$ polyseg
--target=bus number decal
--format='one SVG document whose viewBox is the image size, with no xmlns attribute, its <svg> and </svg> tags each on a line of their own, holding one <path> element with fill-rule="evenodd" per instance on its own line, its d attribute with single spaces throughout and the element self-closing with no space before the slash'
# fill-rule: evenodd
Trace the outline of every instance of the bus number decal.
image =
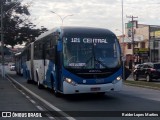
<svg viewBox="0 0 160 120">
<path fill-rule="evenodd" d="M 88 43 L 106 43 L 104 44 L 108 43 L 107 40 L 107 39 L 93 38 L 84 38 L 83 37 L 82 42 L 87 44 Z M 71 38 L 71 42 L 74 43 L 80 43 L 81 41 L 81 39 L 79 38 Z M 67 40 L 66 39 L 66 41 L 67 41 Z"/>
</svg>

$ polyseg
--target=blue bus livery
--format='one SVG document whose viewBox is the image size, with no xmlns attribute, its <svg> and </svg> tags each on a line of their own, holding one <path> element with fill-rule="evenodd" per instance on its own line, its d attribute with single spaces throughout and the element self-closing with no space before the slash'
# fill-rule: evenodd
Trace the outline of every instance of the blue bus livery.
<svg viewBox="0 0 160 120">
<path fill-rule="evenodd" d="M 39 88 L 43 86 L 50 88 L 54 91 L 55 95 L 60 93 L 65 94 L 90 93 L 99 93 L 103 94 L 107 91 L 112 91 L 110 90 L 119 91 L 122 86 L 122 76 L 121 51 L 119 43 L 114 33 L 113 33 L 107 29 L 98 28 L 82 27 L 59 27 L 45 33 L 38 37 L 34 42 L 27 46 L 21 54 L 20 57 L 16 57 L 18 62 L 21 57 L 22 61 L 23 74 L 27 79 L 29 81 L 36 81 Z"/>
</svg>

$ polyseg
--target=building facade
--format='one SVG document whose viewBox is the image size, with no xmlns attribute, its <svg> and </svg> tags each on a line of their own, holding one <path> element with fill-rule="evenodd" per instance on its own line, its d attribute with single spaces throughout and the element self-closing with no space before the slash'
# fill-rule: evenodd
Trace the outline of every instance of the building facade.
<svg viewBox="0 0 160 120">
<path fill-rule="evenodd" d="M 160 62 L 160 26 L 153 25 L 139 24 L 138 25 L 138 21 L 129 21 L 129 22 L 125 24 L 125 35 L 118 36 L 119 42 L 120 40 L 122 50 L 124 54 L 126 57 L 126 65 L 130 65 L 129 64 L 131 61 L 134 65 L 137 64 L 138 64 L 146 62 Z"/>
<path fill-rule="evenodd" d="M 150 54 L 150 61 L 155 62 L 160 62 L 160 26 L 151 25 L 150 28 L 150 38 L 149 42 Z"/>
</svg>

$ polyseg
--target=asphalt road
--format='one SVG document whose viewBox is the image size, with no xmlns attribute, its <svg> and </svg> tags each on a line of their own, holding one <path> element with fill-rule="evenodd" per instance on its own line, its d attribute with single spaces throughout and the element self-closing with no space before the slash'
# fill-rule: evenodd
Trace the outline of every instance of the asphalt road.
<svg viewBox="0 0 160 120">
<path fill-rule="evenodd" d="M 118 111 L 123 111 L 129 113 L 134 113 L 135 111 L 139 111 L 139 114 L 140 113 L 144 111 L 151 111 L 156 112 L 156 111 L 160 113 L 160 91 L 156 90 L 149 89 L 136 87 L 128 86 L 124 86 L 121 92 L 107 92 L 104 96 L 100 96 L 93 94 L 72 95 L 60 97 L 60 98 L 55 97 L 53 93 L 49 90 L 48 89 L 44 89 L 40 90 L 36 85 L 32 84 L 27 84 L 26 80 L 22 77 L 16 75 L 14 71 L 8 71 L 9 75 L 21 84 L 40 97 L 45 100 L 56 108 L 57 108 L 63 111 L 69 115 L 76 119 L 83 120 L 87 119 L 88 120 L 93 120 L 102 119 L 107 120 L 105 119 L 114 120 L 144 120 L 158 120 L 160 119 L 160 115 L 159 113 L 159 117 L 112 117 L 105 115 L 108 114 L 115 114 L 115 115 L 120 112 Z M 47 110 L 52 111 L 48 107 L 40 102 L 38 102 L 39 104 Z M 100 115 L 104 115 L 101 118 Z M 33 99 L 35 99 L 36 100 L 37 99 L 33 97 Z M 88 112 L 83 112 L 86 111 Z"/>
<path fill-rule="evenodd" d="M 25 94 L 22 94 L 20 89 L 19 89 L 8 80 L 6 79 L 2 79 L 0 76 L 0 120 L 23 120 L 21 119 L 28 120 L 50 120 L 48 116 L 42 117 L 40 116 L 44 116 L 41 114 L 41 110 L 38 108 L 42 108 L 39 105 L 35 104 L 33 104 L 29 96 Z M 34 112 L 38 115 L 34 117 L 30 115 Z M 20 117 L 17 117 L 18 116 Z"/>
</svg>

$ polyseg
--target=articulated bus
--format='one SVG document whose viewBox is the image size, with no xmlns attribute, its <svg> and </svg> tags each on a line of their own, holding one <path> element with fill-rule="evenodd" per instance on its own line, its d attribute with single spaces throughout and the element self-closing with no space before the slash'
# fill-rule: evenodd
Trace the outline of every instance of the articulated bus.
<svg viewBox="0 0 160 120">
<path fill-rule="evenodd" d="M 31 52 L 33 45 L 33 43 L 30 43 L 30 44 L 26 46 L 22 52 L 15 54 L 15 69 L 17 74 L 19 75 L 23 75 L 28 81 L 28 82 L 33 79 L 31 71 L 31 67 L 33 62 L 33 51 L 31 56 Z"/>
<path fill-rule="evenodd" d="M 17 74 L 18 75 L 22 75 L 21 71 L 22 65 L 21 56 L 21 52 L 17 53 L 16 53 L 14 57 L 15 57 L 15 70 Z"/>
<path fill-rule="evenodd" d="M 121 53 L 121 49 L 118 41 L 114 33 L 113 33 L 107 29 L 100 28 L 82 27 L 59 27 L 41 35 L 32 43 L 27 46 L 21 54 L 23 74 L 29 81 L 35 81 L 40 89 L 43 85 L 43 87 L 47 87 L 52 89 L 56 95 L 60 93 L 65 94 L 91 93 L 96 93 L 103 94 L 107 91 L 119 91 L 122 86 L 122 74 Z"/>
</svg>

